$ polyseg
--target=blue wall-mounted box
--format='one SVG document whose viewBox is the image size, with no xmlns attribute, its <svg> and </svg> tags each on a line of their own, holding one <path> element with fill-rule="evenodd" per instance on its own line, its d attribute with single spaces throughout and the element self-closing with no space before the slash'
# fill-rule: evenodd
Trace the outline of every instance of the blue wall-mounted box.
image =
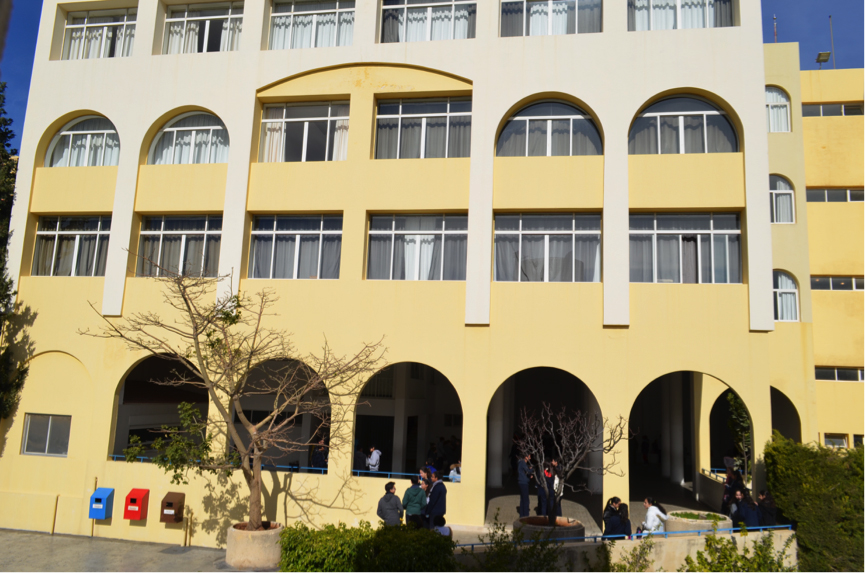
<svg viewBox="0 0 865 573">
<path fill-rule="evenodd" d="M 114 498 L 114 488 L 97 488 L 90 498 L 89 515 L 89 519 L 107 519 L 112 518 Z"/>
</svg>

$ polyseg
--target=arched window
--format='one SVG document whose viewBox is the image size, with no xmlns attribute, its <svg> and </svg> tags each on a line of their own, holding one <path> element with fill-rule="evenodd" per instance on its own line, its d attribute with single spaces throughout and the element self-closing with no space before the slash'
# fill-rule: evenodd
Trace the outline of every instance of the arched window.
<svg viewBox="0 0 865 573">
<path fill-rule="evenodd" d="M 149 164 L 161 165 L 170 164 L 193 164 L 226 163 L 228 158 L 229 142 L 229 134 L 223 122 L 215 115 L 204 113 L 183 114 L 165 125 L 157 135 L 151 150 Z"/>
<path fill-rule="evenodd" d="M 769 132 L 790 132 L 790 109 L 789 98 L 785 92 L 780 88 L 767 86 L 766 92 L 767 123 Z"/>
<path fill-rule="evenodd" d="M 795 223 L 794 211 L 793 188 L 791 184 L 786 178 L 775 175 L 770 175 L 771 219 L 771 223 Z"/>
<path fill-rule="evenodd" d="M 94 116 L 87 116 L 79 118 L 63 127 L 54 137 L 47 151 L 45 163 L 51 167 L 113 166 L 118 165 L 120 146 L 119 138 L 113 124 L 107 118 Z"/>
<path fill-rule="evenodd" d="M 776 270 L 773 273 L 773 283 L 774 309 L 775 321 L 779 321 L 794 322 L 798 321 L 798 294 L 797 285 L 794 278 L 786 272 Z"/>
<path fill-rule="evenodd" d="M 736 133 L 725 112 L 703 100 L 690 97 L 674 97 L 659 101 L 642 111 L 633 123 L 629 135 L 629 154 L 657 154 L 714 153 L 738 152 L 738 143 Z"/>
<path fill-rule="evenodd" d="M 592 118 L 584 111 L 568 103 L 561 101 L 545 101 L 524 107 L 508 120 L 497 141 L 496 155 L 502 157 L 549 156 L 601 155 L 603 151 L 600 134 Z"/>
</svg>

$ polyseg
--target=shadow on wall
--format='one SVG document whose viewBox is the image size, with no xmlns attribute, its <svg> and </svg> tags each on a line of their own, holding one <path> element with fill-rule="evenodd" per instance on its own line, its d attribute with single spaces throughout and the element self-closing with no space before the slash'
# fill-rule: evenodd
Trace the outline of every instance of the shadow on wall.
<svg viewBox="0 0 865 573">
<path fill-rule="evenodd" d="M 29 369 L 29 362 L 34 356 L 35 347 L 28 330 L 34 323 L 38 314 L 28 306 L 16 303 L 13 311 L 0 316 L 0 457 L 5 453 L 6 436 L 14 421 L 23 388 Z M 2 286 L 11 292 L 11 284 L 5 282 L 5 277 Z"/>
</svg>

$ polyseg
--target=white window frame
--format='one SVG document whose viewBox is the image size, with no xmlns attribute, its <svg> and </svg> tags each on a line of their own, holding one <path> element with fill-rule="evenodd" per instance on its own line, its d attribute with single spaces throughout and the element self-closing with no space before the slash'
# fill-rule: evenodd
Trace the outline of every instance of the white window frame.
<svg viewBox="0 0 865 573">
<path fill-rule="evenodd" d="M 822 102 L 820 103 L 803 103 L 803 118 L 808 117 L 842 117 L 846 116 L 855 117 L 862 117 L 863 113 L 855 114 L 847 114 L 847 108 L 848 106 L 852 107 L 857 106 L 861 108 L 863 107 L 863 103 L 837 102 Z M 823 105 L 840 105 L 842 111 L 841 115 L 823 116 Z M 820 111 L 820 114 L 815 116 L 804 116 L 804 106 L 818 107 Z"/>
<path fill-rule="evenodd" d="M 767 131 L 770 133 L 792 133 L 791 108 L 790 96 L 785 90 L 778 86 L 768 85 L 765 88 L 767 93 L 771 90 L 776 90 L 784 95 L 786 102 L 766 102 L 767 114 Z M 774 129 L 771 120 L 771 109 L 781 107 L 783 107 L 786 111 L 788 130 L 782 130 Z"/>
<path fill-rule="evenodd" d="M 523 230 L 523 215 L 548 215 L 544 213 L 500 213 L 504 216 L 519 215 L 519 230 L 494 230 L 494 239 L 493 243 L 495 246 L 495 237 L 502 236 L 517 236 L 518 245 L 517 254 L 517 260 L 518 268 L 516 281 L 500 281 L 496 280 L 495 257 L 494 255 L 493 276 L 495 282 L 524 282 L 538 283 L 542 281 L 522 281 L 522 274 L 519 268 L 522 262 L 522 239 L 524 235 L 544 236 L 544 274 L 543 283 L 553 282 L 560 283 L 574 282 L 587 283 L 595 283 L 595 281 L 576 281 L 576 265 L 572 263 L 571 281 L 549 281 L 549 274 L 550 263 L 549 254 L 549 248 L 550 236 L 571 236 L 571 257 L 575 257 L 576 247 L 575 241 L 577 236 L 595 236 L 602 241 L 603 220 L 601 214 L 577 212 L 578 213 L 548 213 L 553 216 L 571 215 L 571 230 Z M 597 216 L 601 227 L 597 230 L 588 230 L 576 229 L 575 221 L 578 217 Z M 600 254 L 598 264 L 602 266 L 603 244 L 601 243 Z M 599 277 L 603 272 L 603 266 L 599 270 Z"/>
<path fill-rule="evenodd" d="M 812 275 L 811 278 L 820 278 L 827 279 L 829 287 L 828 289 L 819 288 L 812 288 L 812 290 L 821 291 L 851 292 L 863 290 L 861 283 L 857 283 L 857 281 L 863 281 L 863 277 L 850 276 L 852 277 L 832 275 Z M 853 288 L 849 289 L 833 289 L 833 279 L 850 279 Z"/>
<path fill-rule="evenodd" d="M 861 188 L 844 189 L 830 188 L 810 188 L 806 190 L 806 202 L 823 203 L 827 202 L 832 203 L 839 203 L 845 201 L 828 201 L 828 191 L 836 191 L 840 190 L 845 191 L 846 198 L 846 202 L 863 202 L 865 199 L 865 194 Z M 822 200 L 816 201 L 810 198 L 817 191 L 822 192 Z M 858 193 L 863 193 L 863 199 L 853 199 L 853 192 Z"/>
<path fill-rule="evenodd" d="M 559 100 L 542 100 L 528 105 L 520 109 L 517 113 L 528 107 L 536 104 L 553 102 L 568 105 L 574 108 L 579 113 L 568 115 L 528 116 L 522 116 L 518 117 L 515 115 L 507 119 L 506 125 L 516 121 L 521 121 L 525 122 L 526 144 L 524 157 L 529 157 L 528 153 L 529 149 L 529 121 L 540 121 L 547 120 L 546 156 L 551 158 L 552 144 L 552 120 L 569 120 L 570 129 L 569 138 L 569 152 L 568 156 L 573 156 L 573 120 L 583 119 L 588 120 L 592 123 L 596 130 L 600 140 L 600 133 L 593 117 L 572 104 Z M 603 155 L 603 148 L 600 154 Z"/>
<path fill-rule="evenodd" d="M 742 256 L 741 223 L 741 216 L 735 213 L 739 218 L 739 229 L 714 229 L 714 215 L 729 215 L 734 213 L 710 213 L 710 228 L 696 230 L 658 230 L 657 215 L 678 215 L 679 213 L 656 212 L 654 213 L 632 213 L 628 215 L 653 215 L 653 230 L 629 230 L 629 236 L 634 235 L 652 235 L 653 281 L 630 284 L 703 284 L 726 285 L 738 285 L 743 284 L 743 280 L 739 282 L 715 282 L 715 244 L 714 237 L 718 235 L 736 235 L 740 237 L 739 244 L 740 254 L 739 259 L 741 267 L 745 267 Z M 657 237 L 664 236 L 678 235 L 679 271 L 679 282 L 670 283 L 658 281 Z M 697 259 L 698 283 L 683 283 L 683 275 L 682 244 L 684 235 L 697 236 Z M 710 259 L 709 264 L 712 274 L 711 281 L 703 281 L 702 240 L 701 235 L 709 235 Z M 730 269 L 729 241 L 725 240 L 725 252 L 726 264 L 725 268 Z M 743 279 L 743 269 L 740 267 L 740 279 Z M 689 213 L 680 213 L 685 217 Z M 696 213 L 701 216 L 707 213 Z"/>
<path fill-rule="evenodd" d="M 330 132 L 331 122 L 342 120 L 349 121 L 349 115 L 333 115 L 335 105 L 351 106 L 349 101 L 329 101 L 325 102 L 305 102 L 301 104 L 279 104 L 265 105 L 262 113 L 261 128 L 263 133 L 266 125 L 278 123 L 283 124 L 281 130 L 279 144 L 282 160 L 270 163 L 285 163 L 285 124 L 292 123 L 304 123 L 304 127 L 301 162 L 307 162 L 307 146 L 309 122 L 318 121 L 327 121 L 325 152 L 325 161 L 334 161 L 329 157 L 330 143 Z M 311 105 L 328 106 L 328 116 L 318 117 L 286 118 L 287 108 L 296 107 L 305 107 Z M 279 109 L 282 108 L 282 118 L 265 118 L 265 112 L 269 109 Z M 264 149 L 259 149 L 259 162 L 265 162 L 263 157 Z"/>
<path fill-rule="evenodd" d="M 213 130 L 224 130 L 228 135 L 228 130 L 220 118 L 213 114 L 205 112 L 197 111 L 182 114 L 167 122 L 165 126 L 159 130 L 151 143 L 148 158 L 148 165 L 156 165 L 154 162 L 154 154 L 157 145 L 165 133 L 172 133 L 172 142 L 170 156 L 172 161 L 163 165 L 193 165 L 195 143 L 196 133 L 203 131 L 209 131 L 206 156 L 207 161 L 196 165 L 216 164 L 210 161 L 212 149 Z M 176 140 L 177 132 L 184 132 L 186 131 L 191 132 L 191 146 L 188 161 L 185 163 L 174 163 L 176 144 Z M 214 118 L 217 125 L 209 126 L 187 127 L 171 127 L 181 120 L 194 115 L 205 115 Z M 229 149 L 230 147 L 230 137 L 229 139 Z"/>
<path fill-rule="evenodd" d="M 366 279 L 378 281 L 392 281 L 397 280 L 407 282 L 411 281 L 426 282 L 465 282 L 460 280 L 444 279 L 444 243 L 446 235 L 468 235 L 468 230 L 446 230 L 448 216 L 466 217 L 465 213 L 458 213 L 444 214 L 432 213 L 427 216 L 442 216 L 442 228 L 437 230 L 395 230 L 395 220 L 397 216 L 411 217 L 411 214 L 393 214 L 371 215 L 375 217 L 389 216 L 391 220 L 391 230 L 374 230 L 370 228 L 368 232 L 367 251 L 369 252 L 370 240 L 372 236 L 391 236 L 391 248 L 389 278 L 385 279 Z M 442 253 L 439 272 L 439 279 L 433 280 L 419 278 L 419 273 L 421 257 L 417 255 L 412 273 L 412 278 L 408 278 L 408 271 L 406 279 L 394 279 L 395 253 L 396 237 L 402 235 L 409 235 L 442 236 Z M 364 272 L 368 274 L 368 265 Z"/>
<path fill-rule="evenodd" d="M 686 154 L 685 149 L 685 138 L 684 117 L 701 116 L 703 124 L 703 138 L 704 154 L 710 153 L 708 149 L 708 129 L 706 117 L 710 115 L 729 116 L 726 112 L 717 109 L 713 111 L 681 112 L 652 112 L 640 114 L 638 117 L 657 118 L 656 138 L 657 142 L 658 155 L 676 155 L 662 153 L 661 136 L 661 117 L 677 117 L 678 129 L 678 137 L 679 149 L 677 154 Z M 736 153 L 739 149 L 739 138 L 735 128 L 729 118 L 727 119 L 736 137 Z M 704 101 L 690 96 L 682 96 L 700 101 Z M 696 155 L 699 153 L 686 153 L 689 155 Z"/>
<path fill-rule="evenodd" d="M 528 16 L 527 3 L 538 4 L 538 1 L 526 0 L 501 0 L 499 8 L 500 24 L 499 37 L 529 37 L 526 33 L 527 20 Z M 502 36 L 501 31 L 502 7 L 504 3 L 512 4 L 519 3 L 523 4 L 522 13 L 522 22 L 521 29 L 522 33 L 518 36 Z M 552 6 L 554 2 L 563 0 L 547 0 L 547 18 L 548 20 L 546 36 L 559 35 L 575 35 L 579 33 L 579 4 L 580 0 L 573 0 L 575 9 L 574 32 L 562 34 L 553 34 L 553 29 Z M 603 14 L 601 25 L 603 30 Z M 601 5 L 603 12 L 603 2 Z"/>
<path fill-rule="evenodd" d="M 771 201 L 770 218 L 771 224 L 795 224 L 797 219 L 796 212 L 795 191 L 793 188 L 793 184 L 786 177 L 772 173 L 772 176 L 781 178 L 791 186 L 791 190 L 777 190 L 771 189 L 771 182 L 770 185 L 770 195 Z M 776 213 L 776 196 L 780 195 L 789 195 L 791 198 L 791 203 L 793 208 L 792 217 L 792 221 L 778 221 Z"/>
<path fill-rule="evenodd" d="M 110 237 L 110 233 L 111 216 L 82 216 L 85 218 L 98 217 L 99 221 L 97 230 L 93 231 L 60 231 L 60 223 L 62 219 L 80 218 L 78 217 L 41 217 L 37 225 L 36 237 L 54 237 L 54 243 L 51 260 L 51 267 L 50 274 L 46 275 L 33 275 L 36 276 L 55 276 L 54 271 L 56 264 L 57 249 L 59 242 L 60 236 L 75 236 L 75 242 L 70 275 L 57 275 L 60 276 L 69 276 L 73 277 L 80 276 L 75 274 L 78 263 L 78 259 L 80 240 L 81 236 L 87 236 L 96 235 L 97 246 L 94 250 L 93 269 L 93 275 L 85 275 L 89 277 L 100 276 L 105 276 L 95 274 L 100 253 L 101 241 L 103 237 Z M 56 218 L 57 222 L 54 231 L 40 230 L 38 225 L 41 225 L 43 219 Z M 103 230 L 104 222 L 107 222 L 107 229 Z"/>
<path fill-rule="evenodd" d="M 833 433 L 824 433 L 823 436 L 824 442 L 824 446 L 835 449 L 847 449 L 849 446 L 849 434 Z M 832 440 L 839 440 L 843 442 L 842 444 L 831 444 L 827 442 L 831 439 Z"/>
<path fill-rule="evenodd" d="M 206 219 L 204 230 L 194 230 L 164 231 L 165 220 L 175 218 L 186 218 L 182 216 L 172 215 L 164 216 L 146 216 L 145 219 L 161 218 L 160 230 L 144 230 L 145 221 L 142 220 L 139 243 L 145 237 L 159 236 L 159 244 L 157 261 L 153 261 L 156 274 L 151 275 L 139 274 L 139 268 L 136 266 L 136 277 L 149 278 L 162 276 L 161 274 L 163 247 L 163 240 L 165 236 L 182 236 L 178 261 L 178 265 L 182 265 L 185 258 L 187 236 L 203 236 L 203 242 L 200 272 L 191 276 L 205 278 L 212 278 L 204 275 L 205 263 L 207 258 L 208 238 L 215 236 L 220 238 L 221 244 L 222 224 L 223 215 L 203 215 Z M 214 230 L 210 229 L 212 219 L 220 219 L 220 230 Z M 179 269 L 183 275 L 184 269 Z"/>
<path fill-rule="evenodd" d="M 820 381 L 830 381 L 855 382 L 851 380 L 839 380 L 837 372 L 839 369 L 846 370 L 851 370 L 856 369 L 858 372 L 858 381 L 860 382 L 865 381 L 865 369 L 853 367 L 841 367 L 821 366 L 817 366 L 815 369 L 815 380 Z M 817 378 L 816 373 L 817 369 L 826 370 L 833 370 L 834 378 L 829 379 L 823 378 Z"/>
<path fill-rule="evenodd" d="M 472 102 L 472 97 L 436 98 L 429 99 L 425 98 L 415 99 L 384 99 L 376 102 L 376 139 L 378 135 L 378 119 L 398 119 L 397 130 L 397 155 L 396 159 L 400 159 L 401 146 L 402 118 L 422 118 L 422 123 L 420 142 L 420 159 L 425 159 L 426 127 L 428 118 L 441 117 L 446 118 L 445 149 L 445 158 L 450 158 L 449 141 L 450 117 L 472 116 L 473 110 L 468 112 L 450 112 L 450 102 Z M 407 103 L 414 103 L 426 102 L 431 103 L 447 103 L 448 111 L 443 113 L 404 114 L 402 110 L 402 104 Z M 400 110 L 399 114 L 390 114 L 382 115 L 378 114 L 379 105 L 399 102 Z"/>
<path fill-rule="evenodd" d="M 792 274 L 782 270 L 774 269 L 773 272 L 780 272 L 785 274 L 790 277 L 797 286 L 793 289 L 783 289 L 774 287 L 774 276 L 773 279 L 773 295 L 775 308 L 780 308 L 781 299 L 781 295 L 792 293 L 795 295 L 795 300 L 796 316 L 792 319 L 782 319 L 777 316 L 774 319 L 775 322 L 788 322 L 792 323 L 799 322 L 800 314 L 800 304 L 798 290 L 798 284 Z"/>
<path fill-rule="evenodd" d="M 696 28 L 684 28 L 681 26 L 682 22 L 682 13 L 681 0 L 676 0 L 676 27 L 671 29 L 704 29 L 720 27 L 721 26 L 709 26 L 709 11 L 708 0 L 702 0 L 703 6 L 704 19 L 703 26 Z M 653 24 L 654 0 L 649 0 L 649 29 L 645 31 L 655 31 Z M 735 13 L 735 4 L 731 7 Z M 632 32 L 637 30 L 628 30 Z"/>
<path fill-rule="evenodd" d="M 311 2 L 305 2 L 301 0 L 283 0 L 285 1 L 274 0 L 271 15 L 268 40 L 268 50 L 292 49 L 291 46 L 293 40 L 294 22 L 295 11 L 294 6 L 298 4 L 310 4 Z M 296 12 L 305 16 L 313 16 L 311 43 L 310 48 L 315 48 L 317 43 L 318 17 L 327 14 L 335 14 L 337 30 L 336 33 L 336 43 L 332 46 L 321 46 L 324 47 L 343 47 L 339 42 L 341 20 L 339 16 L 343 13 L 355 13 L 355 0 L 334 0 L 331 2 L 322 2 L 322 4 L 329 3 L 334 3 L 338 6 L 333 9 L 326 9 L 315 11 Z M 288 44 L 289 48 L 273 48 L 273 36 L 274 24 L 275 18 L 280 18 L 290 17 Z M 276 12 L 275 7 L 278 5 L 292 5 L 292 10 L 288 12 Z M 296 49 L 305 49 L 303 48 L 293 48 Z"/>
<path fill-rule="evenodd" d="M 126 32 L 128 28 L 135 29 L 137 16 L 137 7 L 128 9 L 118 9 L 68 13 L 64 29 L 64 37 L 61 60 L 100 59 L 115 57 L 123 57 L 124 48 L 123 44 L 126 40 Z M 100 39 L 99 56 L 95 58 L 84 58 L 86 41 L 81 41 L 77 55 L 73 57 L 67 53 L 67 42 L 72 31 L 79 29 L 83 29 L 86 36 L 87 29 L 102 28 L 102 34 Z M 109 27 L 119 28 L 121 36 L 119 55 L 117 52 L 114 56 L 104 56 L 105 44 Z M 124 21 L 108 23 L 89 23 L 90 18 L 98 18 L 110 16 L 122 16 Z M 84 18 L 85 22 L 79 24 L 73 23 L 74 19 Z M 134 45 L 134 36 L 133 34 L 131 50 Z"/>
<path fill-rule="evenodd" d="M 243 20 L 244 2 L 219 2 L 221 3 L 207 4 L 169 5 L 167 10 L 163 32 L 164 36 L 162 55 L 175 55 L 199 53 L 207 53 L 206 50 L 202 52 L 195 51 L 191 52 L 182 51 L 176 54 L 170 54 L 166 51 L 168 47 L 167 39 L 169 35 L 170 24 L 183 22 L 183 38 L 181 42 L 182 47 L 186 45 L 186 35 L 189 29 L 186 23 L 191 22 L 205 22 L 205 28 L 203 45 L 206 49 L 208 43 L 210 27 L 213 20 L 229 20 L 228 33 L 232 35 L 232 20 Z M 223 16 L 203 16 L 189 17 L 187 12 L 201 10 L 203 9 L 227 9 L 229 13 Z M 180 10 L 184 9 L 184 15 L 180 17 L 171 17 L 171 12 Z M 229 45 L 233 43 L 230 38 Z"/>
<path fill-rule="evenodd" d="M 406 43 L 407 9 L 427 8 L 426 31 L 424 41 L 431 41 L 432 15 L 432 9 L 445 7 L 450 5 L 451 9 L 451 24 L 449 38 L 446 40 L 454 40 L 455 26 L 456 21 L 455 16 L 455 10 L 457 5 L 476 5 L 478 0 L 431 0 L 427 3 L 406 3 L 406 0 L 402 0 L 403 4 L 385 6 L 383 1 L 381 4 L 381 21 L 384 22 L 384 15 L 385 11 L 401 11 L 403 15 L 402 18 L 402 23 L 399 36 L 402 38 L 399 42 L 386 42 L 389 43 Z M 379 35 L 379 42 L 384 44 L 382 36 L 383 31 Z M 473 37 L 463 39 L 474 39 Z"/>
<path fill-rule="evenodd" d="M 265 215 L 263 216 L 255 216 L 255 219 L 272 219 L 273 225 L 271 230 L 251 230 L 252 237 L 272 237 L 271 250 L 270 271 L 268 277 L 256 277 L 252 276 L 255 265 L 254 241 L 251 241 L 251 250 L 249 262 L 248 278 L 254 280 L 338 280 L 338 278 L 321 278 L 321 265 L 323 253 L 324 237 L 329 236 L 343 236 L 343 230 L 324 230 L 324 217 L 339 218 L 342 226 L 342 215 L 319 215 L 319 229 L 313 231 L 307 230 L 303 231 L 295 230 L 276 230 L 277 217 L 295 217 L 309 218 L 309 215 Z M 301 236 L 314 236 L 319 238 L 319 244 L 316 274 L 314 279 L 298 277 Z M 273 273 L 275 266 L 274 261 L 276 254 L 276 237 L 294 236 L 295 240 L 292 277 L 274 277 Z"/>
<path fill-rule="evenodd" d="M 69 131 L 70 128 L 84 121 L 92 119 L 108 119 L 102 116 L 92 115 L 87 115 L 75 119 L 64 125 L 53 138 L 46 153 L 44 165 L 50 166 L 55 149 L 64 136 L 68 136 L 66 165 L 59 165 L 53 167 L 68 167 L 71 159 L 71 149 L 73 137 L 85 135 L 87 136 L 86 150 L 84 154 L 85 158 L 89 158 L 90 154 L 91 139 L 93 135 L 103 135 L 103 142 L 98 165 L 91 167 L 99 167 L 104 166 L 105 151 L 107 147 L 106 140 L 108 134 L 118 135 L 116 129 L 106 130 L 74 131 Z"/>
<path fill-rule="evenodd" d="M 25 425 L 22 439 L 21 452 L 22 455 L 29 455 L 49 457 L 60 458 L 68 458 L 69 440 L 66 446 L 67 454 L 52 454 L 47 451 L 51 438 L 51 433 L 52 423 L 54 418 L 70 418 L 70 441 L 71 439 L 71 415 L 46 414 L 34 413 L 25 413 Z M 45 451 L 41 452 L 28 451 L 26 450 L 30 430 L 31 416 L 49 416 L 49 422 L 48 433 L 46 434 L 45 447 Z"/>
</svg>

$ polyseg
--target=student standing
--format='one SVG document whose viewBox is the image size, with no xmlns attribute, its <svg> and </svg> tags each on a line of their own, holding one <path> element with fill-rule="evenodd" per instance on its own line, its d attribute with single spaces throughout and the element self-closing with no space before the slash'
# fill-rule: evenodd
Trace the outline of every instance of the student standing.
<svg viewBox="0 0 865 573">
<path fill-rule="evenodd" d="M 410 480 L 412 484 L 405 492 L 402 500 L 402 504 L 406 515 L 406 523 L 413 523 L 418 527 L 423 526 L 422 519 L 423 512 L 426 505 L 426 493 L 420 486 L 420 479 L 416 476 L 411 476 Z"/>
<path fill-rule="evenodd" d="M 530 480 L 533 474 L 533 470 L 529 464 L 530 456 L 525 454 L 518 464 L 517 469 L 517 480 L 520 494 L 519 517 L 527 517 L 529 514 L 529 486 Z"/>
<path fill-rule="evenodd" d="M 431 487 L 429 493 L 429 498 L 425 512 L 428 527 L 433 528 L 436 517 L 441 516 L 443 517 L 446 513 L 446 499 L 447 491 L 445 486 L 441 479 L 442 477 L 440 472 L 434 472 L 431 482 Z"/>
<path fill-rule="evenodd" d="M 387 526 L 398 526 L 403 515 L 403 506 L 399 499 L 395 494 L 395 482 L 388 482 L 385 486 L 385 495 L 380 499 L 377 510 L 377 514 L 384 522 Z"/>
<path fill-rule="evenodd" d="M 642 525 L 642 531 L 646 533 L 665 532 L 664 522 L 669 518 L 664 508 L 651 497 L 644 498 L 644 506 L 647 510 L 646 518 Z"/>
<path fill-rule="evenodd" d="M 374 447 L 376 446 L 372 446 L 369 451 L 370 453 L 366 460 L 366 465 L 371 472 L 378 472 L 379 470 L 381 459 L 381 452 Z"/>
</svg>

